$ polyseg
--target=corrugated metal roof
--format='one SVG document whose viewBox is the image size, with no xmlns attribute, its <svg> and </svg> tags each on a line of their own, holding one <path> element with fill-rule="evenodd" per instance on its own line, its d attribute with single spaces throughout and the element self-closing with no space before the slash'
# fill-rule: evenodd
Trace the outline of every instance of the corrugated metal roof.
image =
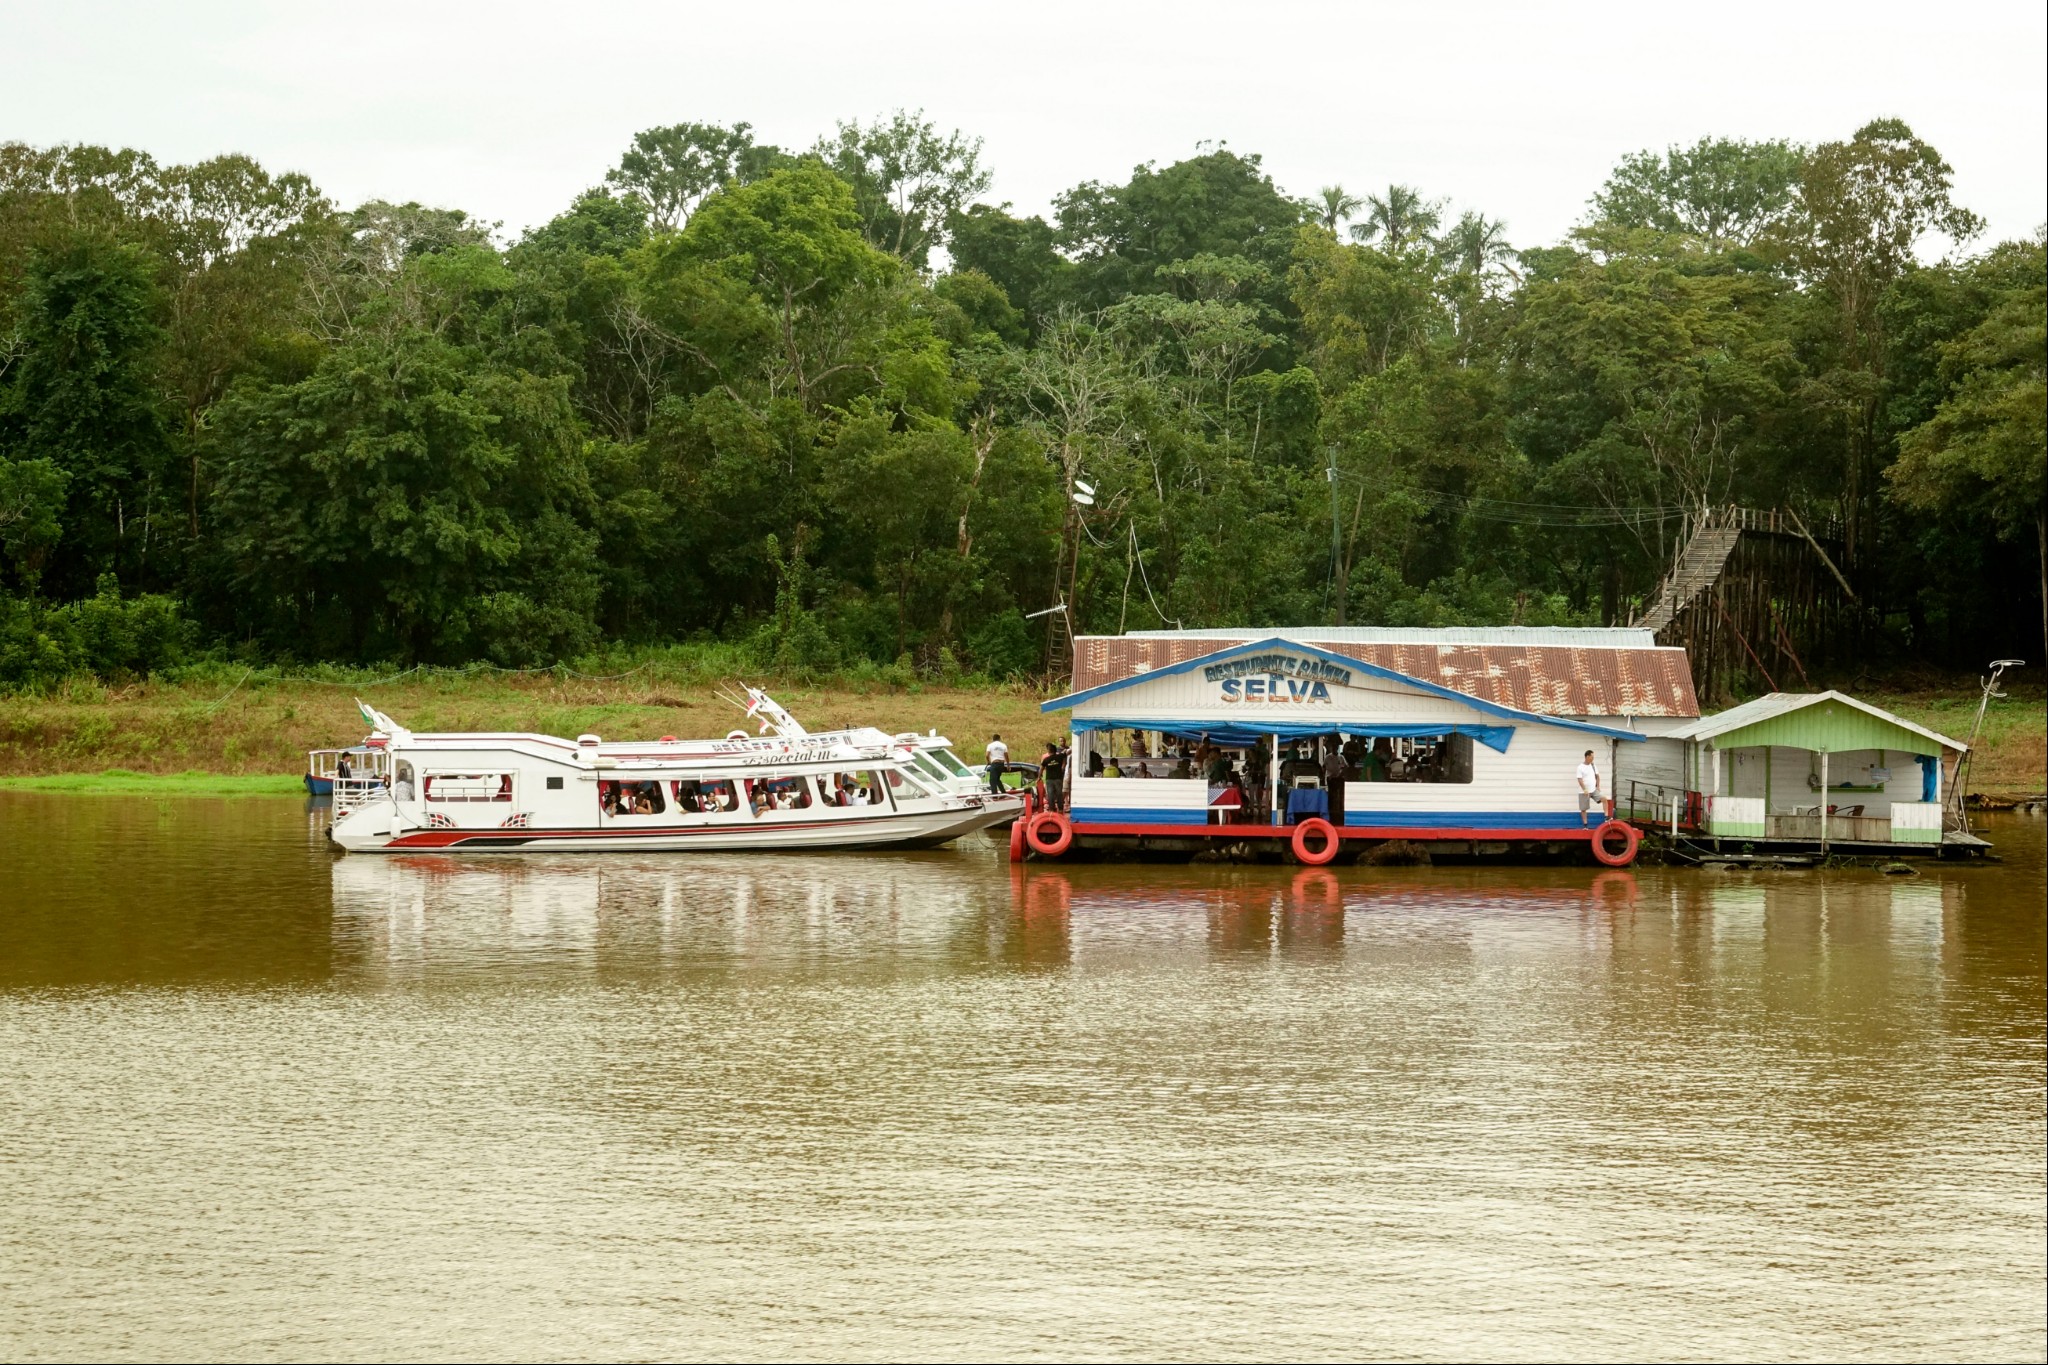
<svg viewBox="0 0 2048 1365">
<path fill-rule="evenodd" d="M 1684 649 L 1615 641 L 1614 636 L 1648 637 L 1648 632 L 1624 631 L 1573 632 L 1600 636 L 1599 645 L 1525 642 L 1457 642 L 1429 639 L 1362 641 L 1323 637 L 1333 632 L 1309 629 L 1292 631 L 1148 632 L 1115 637 L 1083 636 L 1075 641 L 1075 693 L 1208 654 L 1227 644 L 1279 637 L 1374 665 L 1501 705 L 1542 715 L 1563 717 L 1624 716 L 1695 718 L 1700 712 Z M 1410 632 L 1414 635 L 1439 635 L 1445 632 Z"/>
<path fill-rule="evenodd" d="M 1865 717 L 1901 728 L 1951 750 L 1964 751 L 1968 746 L 1848 695 L 1833 690 L 1817 693 L 1772 693 L 1668 732 L 1665 737 L 1698 742 L 1746 730 L 1826 702 L 1839 702 Z M 1771 735 L 1767 741 L 1791 747 L 1868 748 L 1891 747 L 1861 743 L 1862 735 L 1850 735 L 1845 743 L 1834 743 L 1841 727 L 1827 724 L 1824 714 L 1811 717 L 1811 735 L 1798 734 L 1795 727 L 1783 727 L 1784 733 Z M 1810 739 L 1813 743 L 1799 743 L 1800 739 Z"/>
<path fill-rule="evenodd" d="M 1119 637 L 1085 637 L 1092 638 L 1156 639 L 1179 638 L 1218 641 L 1247 641 L 1280 638 L 1328 648 L 1337 643 L 1404 645 L 1513 645 L 1586 648 L 1650 648 L 1656 645 L 1653 630 L 1626 627 L 1538 627 L 1534 626 L 1419 628 L 1360 627 L 1220 628 L 1133 631 Z"/>
</svg>

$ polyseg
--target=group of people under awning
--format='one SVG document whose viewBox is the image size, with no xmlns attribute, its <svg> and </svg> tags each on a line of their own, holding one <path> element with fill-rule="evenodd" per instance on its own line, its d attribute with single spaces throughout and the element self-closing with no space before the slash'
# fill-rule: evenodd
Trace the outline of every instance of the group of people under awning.
<svg viewBox="0 0 2048 1365">
<path fill-rule="evenodd" d="M 1283 739 L 1278 752 L 1282 810 L 1290 806 L 1288 794 L 1299 787 L 1313 787 L 1327 794 L 1327 817 L 1340 823 L 1343 817 L 1343 795 L 1345 783 L 1470 781 L 1469 756 L 1461 771 L 1452 734 L 1392 738 L 1334 732 Z M 1254 818 L 1267 812 L 1272 773 L 1272 739 L 1229 745 L 1212 742 L 1207 736 L 1158 735 L 1154 744 L 1145 731 L 1132 730 L 1128 757 L 1091 750 L 1082 775 L 1097 778 L 1205 778 L 1211 790 L 1211 803 L 1241 812 L 1241 818 Z"/>
</svg>

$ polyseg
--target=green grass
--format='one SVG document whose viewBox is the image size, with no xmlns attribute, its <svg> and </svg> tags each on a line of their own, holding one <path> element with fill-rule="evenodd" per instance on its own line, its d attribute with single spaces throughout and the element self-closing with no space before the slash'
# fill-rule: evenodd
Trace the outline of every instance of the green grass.
<svg viewBox="0 0 2048 1365">
<path fill-rule="evenodd" d="M 0 791 L 27 791 L 98 795 L 277 796 L 306 794 L 301 777 L 294 775 L 260 774 L 225 775 L 193 771 L 174 774 L 149 774 L 115 768 L 93 773 L 0 777 Z"/>
</svg>

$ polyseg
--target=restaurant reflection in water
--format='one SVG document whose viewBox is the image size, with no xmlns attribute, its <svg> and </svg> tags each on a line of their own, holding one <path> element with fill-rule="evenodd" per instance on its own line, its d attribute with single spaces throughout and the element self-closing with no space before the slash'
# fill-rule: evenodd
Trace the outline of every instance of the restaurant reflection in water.
<svg viewBox="0 0 2048 1365">
<path fill-rule="evenodd" d="M 652 967 L 804 971 L 857 963 L 1118 968 L 1204 957 L 1221 962 L 1445 953 L 1463 961 L 1604 945 L 1618 955 L 1664 957 L 1679 975 L 1712 978 L 1779 957 L 1799 975 L 1823 977 L 1853 966 L 1863 984 L 1939 966 L 1961 929 L 1962 884 L 1931 879 L 1707 876 L 1651 870 L 1525 874 L 1511 883 L 1494 872 L 1451 869 L 1298 870 L 1283 878 L 1262 867 L 1008 866 L 995 876 L 966 876 L 948 854 L 859 860 L 546 858 L 483 860 L 438 856 L 339 859 L 331 865 L 336 968 L 394 982 L 521 967 L 565 973 L 640 973 Z"/>
</svg>

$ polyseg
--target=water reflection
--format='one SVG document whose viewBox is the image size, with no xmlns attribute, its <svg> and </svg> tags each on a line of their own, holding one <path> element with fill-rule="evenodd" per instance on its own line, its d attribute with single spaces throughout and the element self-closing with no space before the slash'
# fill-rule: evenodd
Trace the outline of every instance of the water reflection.
<svg viewBox="0 0 2048 1365">
<path fill-rule="evenodd" d="M 1084 968 L 1269 959 L 1307 964 L 1402 959 L 1433 951 L 1480 963 L 1566 954 L 1707 987 L 1733 988 L 1790 1009 L 1818 988 L 1872 998 L 1929 987 L 1958 955 L 1967 885 L 1960 879 L 1573 871 L 1004 865 L 981 851 L 857 858 L 655 857 L 585 856 L 486 858 L 435 855 L 339 858 L 329 864 L 334 965 L 351 976 L 391 982 L 527 971 L 574 977 L 681 971 L 957 970 L 975 967 Z"/>
<path fill-rule="evenodd" d="M 1758 874 L 1657 870 L 1008 865 L 994 844 L 876 858 L 332 857 L 294 803 L 25 800 L 0 792 L 0 1238 L 0 1343 L 29 1356 L 778 1357 L 2041 1357 L 2040 1283 L 2048 1271 L 2040 1030 L 2044 969 L 2040 825 L 2013 827 L 2004 867 Z"/>
</svg>

